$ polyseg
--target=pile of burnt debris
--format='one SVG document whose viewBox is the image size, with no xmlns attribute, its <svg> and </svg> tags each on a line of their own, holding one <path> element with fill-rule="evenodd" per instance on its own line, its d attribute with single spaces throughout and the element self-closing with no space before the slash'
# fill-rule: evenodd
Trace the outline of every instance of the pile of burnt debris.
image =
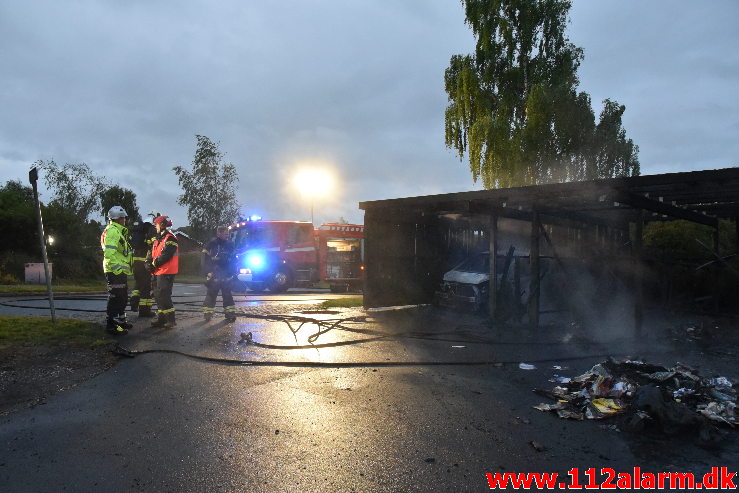
<svg viewBox="0 0 739 493">
<path fill-rule="evenodd" d="M 552 399 L 556 403 L 533 406 L 538 410 L 556 412 L 559 417 L 567 419 L 601 419 L 619 416 L 618 423 L 613 428 L 627 431 L 658 430 L 668 434 L 673 434 L 689 428 L 698 428 L 702 439 L 709 439 L 718 426 L 732 428 L 736 425 L 736 408 L 737 394 L 731 381 L 723 376 L 708 378 L 701 377 L 696 370 L 679 363 L 670 368 L 633 360 L 617 361 L 610 359 L 593 366 L 588 372 L 573 378 L 555 375 L 553 381 L 558 384 L 551 390 L 533 389 L 536 393 Z"/>
</svg>

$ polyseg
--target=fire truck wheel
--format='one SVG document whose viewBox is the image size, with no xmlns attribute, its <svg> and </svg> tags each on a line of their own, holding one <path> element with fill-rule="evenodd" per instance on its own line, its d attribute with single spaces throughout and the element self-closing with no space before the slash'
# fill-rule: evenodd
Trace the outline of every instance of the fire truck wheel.
<svg viewBox="0 0 739 493">
<path fill-rule="evenodd" d="M 279 270 L 281 271 L 276 272 L 272 278 L 269 288 L 270 292 L 281 293 L 287 291 L 291 286 L 291 277 L 288 271 Z"/>
</svg>

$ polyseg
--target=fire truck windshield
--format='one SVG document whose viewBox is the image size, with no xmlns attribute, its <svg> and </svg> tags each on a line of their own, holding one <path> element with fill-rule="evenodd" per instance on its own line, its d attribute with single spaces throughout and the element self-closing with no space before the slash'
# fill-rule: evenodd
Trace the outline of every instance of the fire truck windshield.
<svg viewBox="0 0 739 493">
<path fill-rule="evenodd" d="M 235 233 L 233 240 L 238 250 L 243 250 L 255 248 L 262 248 L 272 246 L 275 242 L 275 230 L 268 224 L 259 224 L 251 223 L 242 228 L 238 229 Z"/>
</svg>

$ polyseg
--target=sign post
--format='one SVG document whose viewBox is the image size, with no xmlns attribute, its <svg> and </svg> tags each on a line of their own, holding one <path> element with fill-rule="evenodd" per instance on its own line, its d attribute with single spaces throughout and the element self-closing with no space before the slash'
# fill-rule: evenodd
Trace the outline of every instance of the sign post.
<svg viewBox="0 0 739 493">
<path fill-rule="evenodd" d="M 36 166 L 33 166 L 29 172 L 29 180 L 32 186 L 37 219 L 38 231 L 41 243 L 41 251 L 43 256 L 45 276 L 51 315 L 52 323 L 56 323 L 55 311 L 49 266 L 47 254 L 45 237 L 43 227 L 42 217 L 38 197 L 37 185 L 38 173 Z"/>
</svg>

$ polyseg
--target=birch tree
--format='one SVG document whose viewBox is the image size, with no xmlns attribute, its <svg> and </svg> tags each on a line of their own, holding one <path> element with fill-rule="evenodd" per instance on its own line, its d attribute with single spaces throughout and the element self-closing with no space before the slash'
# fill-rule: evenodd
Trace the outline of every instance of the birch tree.
<svg viewBox="0 0 739 493">
<path fill-rule="evenodd" d="M 223 225 L 232 223 L 238 215 L 239 207 L 236 197 L 236 190 L 238 182 L 238 176 L 234 164 L 224 162 L 224 154 L 219 150 L 218 145 L 205 136 L 196 135 L 197 144 L 191 170 L 187 170 L 180 165 L 173 168 L 177 176 L 183 192 L 178 198 L 178 204 L 186 206 L 189 224 L 197 240 L 206 241 L 218 225 Z"/>
<path fill-rule="evenodd" d="M 571 3 L 567 0 L 462 0 L 466 19 L 476 39 L 475 54 L 453 56 L 445 73 L 445 88 L 450 101 L 445 114 L 445 139 L 447 147 L 456 150 L 461 161 L 467 156 L 473 181 L 481 180 L 485 188 L 493 188 L 639 174 L 638 149 L 625 135 L 621 120 L 625 107 L 607 99 L 597 125 L 588 93 L 578 91 L 577 70 L 583 58 L 583 51 L 570 42 L 565 34 Z"/>
</svg>

